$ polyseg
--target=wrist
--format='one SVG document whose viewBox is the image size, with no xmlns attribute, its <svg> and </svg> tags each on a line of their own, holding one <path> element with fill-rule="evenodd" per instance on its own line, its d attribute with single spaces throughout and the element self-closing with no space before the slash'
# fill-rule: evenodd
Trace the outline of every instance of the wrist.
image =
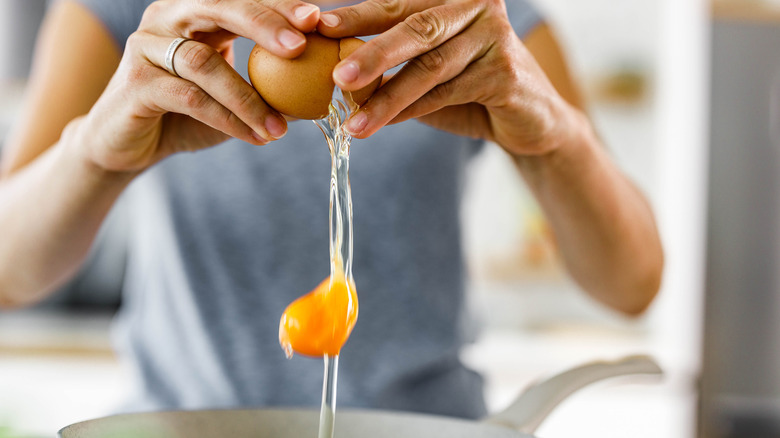
<svg viewBox="0 0 780 438">
<path fill-rule="evenodd" d="M 530 177 L 559 171 L 570 172 L 576 168 L 583 169 L 590 167 L 590 162 L 603 148 L 586 115 L 577 109 L 571 108 L 565 115 L 559 117 L 558 128 L 553 130 L 540 141 L 541 149 L 546 152 L 538 154 L 512 154 L 515 161 L 523 174 Z"/>
<path fill-rule="evenodd" d="M 556 155 L 558 151 L 575 147 L 584 140 L 589 140 L 595 137 L 589 119 L 583 111 L 567 102 L 557 94 L 548 93 L 534 98 L 518 98 L 510 104 L 500 108 L 495 108 L 491 110 L 493 130 L 491 139 L 501 146 L 513 157 L 521 159 L 528 157 L 538 158 Z"/>
<path fill-rule="evenodd" d="M 139 171 L 120 171 L 106 167 L 95 152 L 97 146 L 93 144 L 94 136 L 89 135 L 89 129 L 86 116 L 80 116 L 69 123 L 64 130 L 61 138 L 60 145 L 64 150 L 64 154 L 74 159 L 81 170 L 86 172 L 95 179 L 107 182 L 112 182 L 127 183 L 140 173 Z"/>
</svg>

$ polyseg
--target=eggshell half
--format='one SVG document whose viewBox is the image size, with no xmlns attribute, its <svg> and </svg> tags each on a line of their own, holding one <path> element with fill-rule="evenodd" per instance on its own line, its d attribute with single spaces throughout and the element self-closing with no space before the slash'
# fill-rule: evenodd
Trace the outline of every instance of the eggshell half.
<svg viewBox="0 0 780 438">
<path fill-rule="evenodd" d="M 301 55 L 293 59 L 282 58 L 272 54 L 257 44 L 249 56 L 248 71 L 251 84 L 271 107 L 285 115 L 301 119 L 320 119 L 327 115 L 335 84 L 332 78 L 333 70 L 340 60 L 352 53 L 365 42 L 356 38 L 346 38 L 339 40 L 328 38 L 315 33 L 306 34 L 307 42 L 305 50 Z M 381 77 L 362 89 L 345 95 L 359 105 L 363 104 L 381 84 Z"/>
</svg>

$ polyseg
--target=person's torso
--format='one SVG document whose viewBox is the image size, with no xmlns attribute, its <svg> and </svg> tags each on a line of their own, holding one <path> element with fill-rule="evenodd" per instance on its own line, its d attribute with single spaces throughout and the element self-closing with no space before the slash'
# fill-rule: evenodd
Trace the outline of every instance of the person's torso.
<svg viewBox="0 0 780 438">
<path fill-rule="evenodd" d="M 128 410 L 276 405 L 287 406 L 316 405 L 321 398 L 322 361 L 299 356 L 287 361 L 277 341 L 279 318 L 286 305 L 315 286 L 329 274 L 328 229 L 330 158 L 324 136 L 311 121 L 290 122 L 288 134 L 281 140 L 260 148 L 234 140 L 204 151 L 172 156 L 148 171 L 132 184 L 126 199 L 132 204 L 132 225 L 125 295 L 116 332 L 117 345 L 136 374 L 140 391 Z M 353 141 L 350 163 L 354 216 L 354 276 L 360 304 L 360 317 L 340 357 L 339 405 L 431 412 L 474 418 L 485 413 L 479 376 L 465 368 L 457 357 L 466 336 L 462 333 L 464 276 L 460 237 L 459 203 L 467 161 L 479 148 L 482 142 L 445 133 L 412 120 L 383 128 L 369 139 Z M 246 62 L 253 43 L 240 38 L 236 43 L 236 69 L 246 78 Z"/>
</svg>

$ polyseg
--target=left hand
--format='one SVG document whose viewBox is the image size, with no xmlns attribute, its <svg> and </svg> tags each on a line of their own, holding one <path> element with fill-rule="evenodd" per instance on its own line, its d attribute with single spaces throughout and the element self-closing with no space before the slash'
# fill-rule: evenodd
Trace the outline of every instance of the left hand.
<svg viewBox="0 0 780 438">
<path fill-rule="evenodd" d="M 317 31 L 330 37 L 380 34 L 339 63 L 334 72 L 334 81 L 344 90 L 358 90 L 396 65 L 408 61 L 401 71 L 388 80 L 348 122 L 347 129 L 357 138 L 369 137 L 384 125 L 415 118 L 434 127 L 457 134 L 494 141 L 515 156 L 536 156 L 554 151 L 571 139 L 580 113 L 560 96 L 514 31 L 507 17 L 503 0 L 369 0 L 362 3 L 322 14 Z"/>
</svg>

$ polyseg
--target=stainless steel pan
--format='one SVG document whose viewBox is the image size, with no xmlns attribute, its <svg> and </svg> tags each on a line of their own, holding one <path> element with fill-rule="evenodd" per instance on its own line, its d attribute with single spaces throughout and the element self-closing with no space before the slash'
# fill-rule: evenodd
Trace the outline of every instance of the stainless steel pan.
<svg viewBox="0 0 780 438">
<path fill-rule="evenodd" d="M 612 362 L 594 362 L 567 371 L 528 388 L 503 412 L 479 421 L 473 421 L 437 416 L 396 412 L 361 410 L 337 410 L 335 432 L 336 438 L 412 438 L 416 437 L 435 438 L 532 438 L 532 433 L 555 407 L 573 392 L 593 382 L 613 377 L 641 374 L 660 375 L 662 371 L 655 361 L 646 356 L 633 356 Z M 59 433 L 60 438 L 185 438 L 290 438 L 317 437 L 319 411 L 306 409 L 247 409 L 162 412 L 119 415 L 77 423 L 62 429 Z"/>
</svg>

